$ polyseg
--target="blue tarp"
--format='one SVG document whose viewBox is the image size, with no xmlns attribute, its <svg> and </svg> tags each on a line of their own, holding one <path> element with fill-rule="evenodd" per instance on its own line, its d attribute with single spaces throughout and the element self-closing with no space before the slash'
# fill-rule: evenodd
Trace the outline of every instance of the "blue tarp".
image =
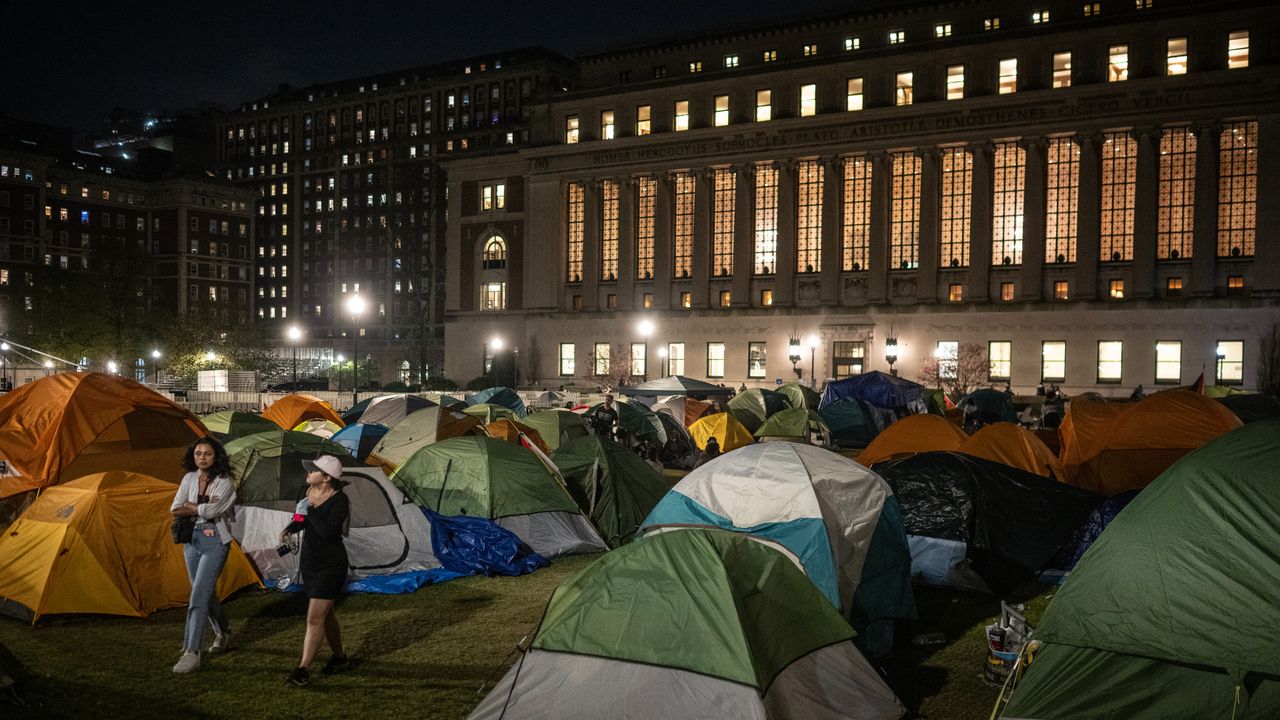
<svg viewBox="0 0 1280 720">
<path fill-rule="evenodd" d="M 366 460 L 368 455 L 377 445 L 382 438 L 389 430 L 386 426 L 375 423 L 359 423 L 349 425 L 333 435 L 331 440 L 347 449 L 353 457 L 362 462 Z"/>
<path fill-rule="evenodd" d="M 437 558 L 446 569 L 460 574 L 503 575 L 523 575 L 549 565 L 546 559 L 534 552 L 513 533 L 485 518 L 469 516 L 447 516 L 422 508 L 431 525 L 432 543 Z"/>
<path fill-rule="evenodd" d="M 423 586 L 445 582 L 466 575 L 441 568 L 393 574 L 372 576 L 349 581 L 344 588 L 344 593 L 400 594 L 411 593 Z M 275 585 L 277 589 L 286 592 L 301 592 L 304 588 L 299 584 L 294 583 L 283 587 Z"/>
<path fill-rule="evenodd" d="M 875 407 L 887 410 L 906 408 L 909 413 L 921 413 L 929 411 L 924 400 L 926 388 L 916 383 L 877 371 L 873 371 L 830 383 L 825 386 L 820 405 L 821 409 L 843 398 L 853 398 L 860 399 Z"/>
<path fill-rule="evenodd" d="M 1140 490 L 1132 490 L 1109 497 L 1098 506 L 1076 532 L 1072 539 L 1048 565 L 1048 569 L 1042 576 L 1042 581 L 1060 583 L 1075 566 L 1086 552 L 1111 522 L 1138 494 Z"/>
<path fill-rule="evenodd" d="M 466 397 L 466 402 L 468 406 L 487 403 L 497 405 L 511 409 L 519 417 L 523 417 L 527 414 L 524 403 L 517 393 L 508 387 L 492 387 Z M 441 404 L 444 405 L 443 398 Z"/>
</svg>

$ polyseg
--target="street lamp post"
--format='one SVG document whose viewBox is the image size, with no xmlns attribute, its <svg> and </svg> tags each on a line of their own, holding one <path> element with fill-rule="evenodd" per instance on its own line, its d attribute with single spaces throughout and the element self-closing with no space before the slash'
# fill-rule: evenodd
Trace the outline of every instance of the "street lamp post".
<svg viewBox="0 0 1280 720">
<path fill-rule="evenodd" d="M 643 373 L 643 381 L 647 382 L 648 368 L 648 344 L 649 338 L 652 334 L 655 328 L 654 323 L 648 319 L 644 319 L 638 325 L 638 329 L 644 340 Z"/>
<path fill-rule="evenodd" d="M 342 366 L 345 362 L 345 357 L 340 354 L 335 357 L 335 364 L 337 368 L 337 378 L 338 392 L 342 392 Z"/>
<path fill-rule="evenodd" d="M 667 364 L 668 351 L 666 347 L 660 347 L 657 353 L 660 361 L 660 378 L 666 378 L 668 369 Z"/>
<path fill-rule="evenodd" d="M 798 364 L 801 359 L 801 342 L 799 338 L 792 336 L 789 340 L 788 359 L 793 363 L 793 371 L 798 379 L 802 378 L 803 371 L 797 367 Z"/>
<path fill-rule="evenodd" d="M 896 376 L 897 373 L 893 366 L 897 362 L 899 355 L 899 349 L 896 337 L 886 337 L 885 357 L 886 361 L 889 365 L 890 369 L 890 374 Z"/>
<path fill-rule="evenodd" d="M 360 332 L 359 323 L 360 318 L 366 307 L 365 301 L 357 293 L 350 296 L 346 302 L 346 308 L 353 318 L 354 332 L 353 363 L 353 405 L 358 402 L 358 360 L 359 356 L 358 341 Z"/>
<path fill-rule="evenodd" d="M 153 384 L 158 385 L 158 371 L 159 361 L 162 355 L 159 349 L 152 349 L 151 355 L 153 362 Z"/>
<path fill-rule="evenodd" d="M 302 335 L 301 330 L 295 325 L 291 325 L 287 332 L 288 338 L 292 346 L 292 389 L 296 392 L 298 389 L 297 385 L 298 379 L 297 365 L 298 345 Z"/>
<path fill-rule="evenodd" d="M 818 336 L 812 335 L 808 337 L 808 342 L 811 352 L 810 375 L 811 373 L 810 384 L 811 389 L 817 391 L 817 378 L 816 355 L 816 349 L 820 342 Z"/>
</svg>

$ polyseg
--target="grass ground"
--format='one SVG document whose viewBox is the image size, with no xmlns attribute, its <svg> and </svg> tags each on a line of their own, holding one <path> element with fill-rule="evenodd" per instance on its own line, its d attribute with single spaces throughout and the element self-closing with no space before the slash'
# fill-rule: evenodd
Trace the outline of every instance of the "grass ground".
<svg viewBox="0 0 1280 720">
<path fill-rule="evenodd" d="M 13 708 L 0 695 L 0 717 L 10 720 L 21 718 L 222 718 L 245 717 L 284 718 L 358 716 L 384 718 L 463 718 L 515 660 L 514 646 L 534 628 L 553 589 L 598 556 L 578 556 L 555 561 L 551 567 L 520 578 L 464 578 L 399 596 L 354 595 L 340 602 L 339 613 L 348 650 L 357 662 L 350 672 L 331 678 L 317 677 L 306 690 L 285 686 L 283 676 L 295 665 L 303 633 L 304 597 L 269 591 L 247 591 L 227 602 L 227 609 L 236 631 L 237 648 L 225 656 L 207 658 L 203 668 L 189 676 L 175 676 L 169 671 L 179 654 L 185 610 L 165 611 L 148 619 L 55 617 L 34 628 L 9 618 L 0 618 L 0 640 L 33 674 L 30 708 Z M 983 628 L 1000 609 L 994 597 L 917 587 L 921 619 L 916 633 L 945 632 L 946 644 L 916 648 L 916 683 L 922 716 L 944 720 L 985 720 L 997 693 L 980 679 L 985 647 Z M 1046 601 L 1043 594 L 1029 602 L 1029 619 L 1036 619 Z"/>
</svg>

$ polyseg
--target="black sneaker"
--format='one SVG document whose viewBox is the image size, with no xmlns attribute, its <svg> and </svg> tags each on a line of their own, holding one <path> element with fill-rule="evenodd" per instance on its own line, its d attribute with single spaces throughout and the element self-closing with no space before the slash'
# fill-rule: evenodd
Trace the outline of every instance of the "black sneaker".
<svg viewBox="0 0 1280 720">
<path fill-rule="evenodd" d="M 286 678 L 286 683 L 300 687 L 304 687 L 309 683 L 310 677 L 309 671 L 303 667 L 296 667 Z"/>
<path fill-rule="evenodd" d="M 344 655 L 340 656 L 335 655 L 328 660 L 321 670 L 321 673 L 325 675 L 333 675 L 344 671 L 350 667 L 348 656 Z"/>
</svg>

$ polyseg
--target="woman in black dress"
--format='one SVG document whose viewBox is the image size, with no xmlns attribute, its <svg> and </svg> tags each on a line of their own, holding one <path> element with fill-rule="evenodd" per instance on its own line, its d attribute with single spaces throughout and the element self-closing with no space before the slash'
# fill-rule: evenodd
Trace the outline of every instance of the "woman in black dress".
<svg viewBox="0 0 1280 720">
<path fill-rule="evenodd" d="M 341 488 L 347 484 L 340 479 L 342 468 L 337 457 L 323 455 L 312 461 L 302 461 L 307 472 L 307 494 L 299 503 L 292 522 L 282 532 L 281 537 L 304 530 L 299 562 L 303 588 L 309 599 L 306 630 L 300 665 L 287 676 L 287 682 L 299 686 L 307 685 L 310 677 L 308 668 L 315 658 L 323 641 L 327 641 L 333 655 L 321 671 L 327 675 L 342 671 L 349 664 L 341 643 L 340 629 L 334 613 L 334 603 L 347 581 L 348 561 L 343 539 L 349 513 L 349 500 Z"/>
</svg>

